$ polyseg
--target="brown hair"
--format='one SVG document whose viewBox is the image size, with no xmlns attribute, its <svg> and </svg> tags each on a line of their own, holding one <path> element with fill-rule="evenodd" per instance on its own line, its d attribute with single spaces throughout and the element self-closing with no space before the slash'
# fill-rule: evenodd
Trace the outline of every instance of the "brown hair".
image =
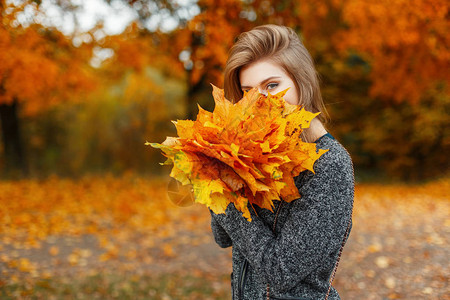
<svg viewBox="0 0 450 300">
<path fill-rule="evenodd" d="M 300 39 L 293 29 L 283 26 L 269 24 L 256 27 L 249 31 L 241 33 L 230 50 L 224 73 L 224 87 L 225 97 L 235 103 L 241 99 L 243 95 L 240 84 L 239 75 L 241 69 L 245 66 L 261 59 L 268 58 L 279 65 L 284 69 L 294 82 L 299 96 L 299 104 L 305 107 L 306 110 L 313 112 L 322 112 L 316 117 L 323 123 L 328 122 L 328 115 L 321 95 L 318 76 L 312 58 Z M 308 142 L 312 142 L 307 129 L 302 134 L 302 138 Z"/>
</svg>

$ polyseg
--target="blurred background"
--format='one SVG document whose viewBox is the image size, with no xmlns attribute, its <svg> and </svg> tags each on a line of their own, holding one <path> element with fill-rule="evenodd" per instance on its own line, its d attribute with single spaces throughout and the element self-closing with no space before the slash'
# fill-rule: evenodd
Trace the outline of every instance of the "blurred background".
<svg viewBox="0 0 450 300">
<path fill-rule="evenodd" d="M 349 151 L 354 161 L 358 196 L 355 200 L 355 229 L 342 263 L 335 282 L 344 299 L 448 299 L 449 269 L 444 261 L 448 254 L 449 225 L 448 221 L 449 161 L 450 64 L 449 3 L 443 0 L 390 1 L 336 0 L 316 1 L 214 0 L 0 0 L 0 221 L 0 297 L 7 299 L 34 297 L 40 298 L 219 299 L 229 299 L 230 251 L 213 244 L 207 211 L 195 205 L 180 207 L 167 199 L 168 167 L 158 165 L 165 160 L 158 150 L 144 145 L 146 141 L 159 142 L 177 133 L 171 120 L 196 118 L 198 104 L 211 112 L 214 108 L 211 84 L 223 87 L 222 73 L 228 50 L 239 33 L 261 24 L 271 23 L 289 26 L 298 32 L 313 57 L 320 76 L 323 96 L 332 121 L 326 127 Z M 90 278 L 86 281 L 71 280 L 78 271 Z M 424 266 L 410 266 L 419 257 Z M 189 261 L 201 258 L 205 262 L 191 265 Z M 372 283 L 384 288 L 371 290 Z M 409 224 L 412 218 L 420 219 L 413 225 Z M 385 239 L 386 231 L 391 232 L 390 239 Z M 182 273 L 190 268 L 198 272 Z M 410 290 L 411 281 L 418 287 Z"/>
</svg>

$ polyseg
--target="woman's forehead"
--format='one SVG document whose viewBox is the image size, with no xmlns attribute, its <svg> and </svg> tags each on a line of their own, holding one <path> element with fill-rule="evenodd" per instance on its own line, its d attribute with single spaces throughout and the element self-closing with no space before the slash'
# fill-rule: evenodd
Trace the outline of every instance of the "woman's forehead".
<svg viewBox="0 0 450 300">
<path fill-rule="evenodd" d="M 283 68 L 277 63 L 267 59 L 259 60 L 245 66 L 240 70 L 239 75 L 239 79 L 241 87 L 254 87 L 259 85 L 265 81 L 269 79 L 278 78 L 283 78 L 287 76 L 287 75 Z"/>
</svg>

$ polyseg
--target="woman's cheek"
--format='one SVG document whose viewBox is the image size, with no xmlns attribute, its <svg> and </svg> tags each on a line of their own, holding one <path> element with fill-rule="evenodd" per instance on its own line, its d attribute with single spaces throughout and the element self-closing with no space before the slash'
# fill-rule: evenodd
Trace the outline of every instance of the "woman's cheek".
<svg viewBox="0 0 450 300">
<path fill-rule="evenodd" d="M 294 105 L 298 104 L 298 99 L 294 99 L 297 97 L 295 97 L 295 93 L 292 92 L 292 88 L 290 88 L 286 94 L 284 98 L 285 100 L 286 101 L 291 104 L 295 104 Z"/>
</svg>

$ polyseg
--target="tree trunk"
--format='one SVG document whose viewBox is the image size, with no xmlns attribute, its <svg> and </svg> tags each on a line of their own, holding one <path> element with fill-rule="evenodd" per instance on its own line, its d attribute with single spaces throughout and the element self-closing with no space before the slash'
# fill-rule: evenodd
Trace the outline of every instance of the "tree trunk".
<svg viewBox="0 0 450 300">
<path fill-rule="evenodd" d="M 0 104 L 0 116 L 3 145 L 3 155 L 4 153 L 6 175 L 27 175 L 28 171 L 26 162 L 20 137 L 18 110 L 18 103 L 15 99 L 12 104 Z"/>
<path fill-rule="evenodd" d="M 203 85 L 202 86 L 202 81 L 197 82 L 199 83 L 189 85 L 187 96 L 187 119 L 194 120 L 195 120 L 198 112 L 196 97 L 201 89 Z"/>
<path fill-rule="evenodd" d="M 198 111 L 196 97 L 198 93 L 202 89 L 203 85 L 204 77 L 203 73 L 202 78 L 192 85 L 192 73 L 195 66 L 195 62 L 193 59 L 192 61 L 193 64 L 191 69 L 187 70 L 187 80 L 188 84 L 187 99 L 187 118 L 191 120 L 195 120 Z M 191 32 L 192 39 L 190 44 L 191 54 L 195 53 L 196 49 L 204 43 L 202 34 L 199 34 L 195 32 Z"/>
</svg>

